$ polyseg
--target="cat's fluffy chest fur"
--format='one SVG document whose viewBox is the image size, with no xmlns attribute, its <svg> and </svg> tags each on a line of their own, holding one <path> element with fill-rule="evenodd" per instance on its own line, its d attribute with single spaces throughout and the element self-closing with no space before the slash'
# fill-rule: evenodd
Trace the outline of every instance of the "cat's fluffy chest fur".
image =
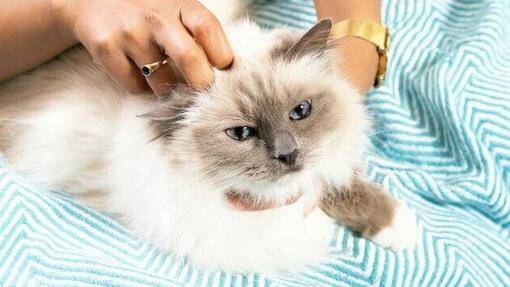
<svg viewBox="0 0 510 287">
<path fill-rule="evenodd" d="M 286 39 L 290 32 L 265 32 L 249 22 L 229 27 L 228 35 L 239 61 L 233 72 L 216 72 L 217 85 L 206 95 L 198 95 L 193 102 L 178 108 L 187 109 L 180 122 L 175 123 L 175 133 L 154 139 L 161 131 L 158 123 L 176 115 L 138 117 L 162 106 L 149 96 L 128 95 L 112 82 L 101 69 L 97 67 L 83 50 L 73 51 L 35 71 L 0 85 L 0 146 L 15 168 L 54 188 L 63 188 L 89 204 L 115 214 L 138 234 L 179 255 L 187 256 L 194 262 L 207 267 L 234 270 L 260 271 L 293 270 L 321 259 L 327 252 L 328 240 L 333 227 L 330 219 L 317 208 L 305 218 L 302 208 L 323 182 L 339 186 L 350 181 L 354 167 L 359 164 L 366 138 L 363 133 L 368 124 L 358 94 L 337 75 L 319 70 L 325 67 L 321 60 L 306 52 L 290 50 L 279 56 L 280 34 Z M 279 179 L 251 180 L 264 173 L 276 174 L 276 168 L 284 168 L 279 162 L 256 169 L 256 175 L 246 175 L 253 167 L 234 178 L 230 160 L 244 164 L 240 159 L 226 159 L 227 151 L 203 157 L 204 150 L 220 141 L 219 148 L 231 144 L 233 150 L 261 148 L 260 144 L 248 148 L 249 143 L 235 143 L 224 136 L 220 123 L 227 120 L 241 124 L 248 120 L 235 114 L 233 106 L 240 105 L 257 114 L 255 103 L 261 100 L 256 98 L 250 103 L 239 103 L 239 98 L 224 95 L 228 93 L 262 94 L 269 89 L 276 97 L 284 97 L 266 109 L 287 105 L 287 93 L 313 97 L 314 111 L 328 117 L 309 127 L 297 128 L 293 133 L 306 135 L 295 141 L 304 155 L 312 159 L 299 174 L 278 175 Z M 284 201 L 293 194 L 305 194 L 294 204 L 264 211 L 244 212 L 231 208 L 225 200 L 226 185 L 249 191 L 265 200 Z M 306 81 L 316 82 L 313 91 L 303 91 L 293 86 Z M 236 72 L 249 71 L 238 85 L 232 84 Z M 322 103 L 320 93 L 333 93 L 331 101 Z M 220 172 L 209 175 L 205 181 L 201 174 L 217 168 Z M 173 96 L 186 101 L 189 94 L 176 92 Z M 267 122 L 266 133 L 271 135 L 275 125 Z M 278 60 L 296 52 L 295 59 Z M 209 120 L 219 125 L 210 127 L 204 125 Z M 310 131 L 321 128 L 325 131 L 315 134 Z M 288 122 L 286 127 L 293 127 L 299 123 Z M 325 86 L 332 86 L 326 91 L 320 90 Z M 182 125 L 194 128 L 178 128 Z"/>
</svg>

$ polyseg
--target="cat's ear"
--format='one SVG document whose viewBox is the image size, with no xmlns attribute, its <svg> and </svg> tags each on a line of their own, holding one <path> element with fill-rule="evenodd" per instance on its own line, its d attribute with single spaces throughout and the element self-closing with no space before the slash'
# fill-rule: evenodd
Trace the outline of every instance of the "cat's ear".
<svg viewBox="0 0 510 287">
<path fill-rule="evenodd" d="M 188 91 L 181 90 L 168 96 L 154 109 L 144 114 L 137 116 L 150 121 L 151 126 L 155 127 L 156 133 L 154 140 L 161 137 L 167 138 L 172 136 L 176 130 L 181 127 L 185 118 L 186 111 L 193 105 L 195 98 L 195 94 Z"/>
<path fill-rule="evenodd" d="M 330 46 L 330 36 L 332 28 L 332 21 L 329 17 L 320 21 L 316 24 L 309 30 L 294 44 L 290 48 L 285 55 L 291 58 L 296 58 L 307 55 L 319 55 L 325 52 Z"/>
</svg>

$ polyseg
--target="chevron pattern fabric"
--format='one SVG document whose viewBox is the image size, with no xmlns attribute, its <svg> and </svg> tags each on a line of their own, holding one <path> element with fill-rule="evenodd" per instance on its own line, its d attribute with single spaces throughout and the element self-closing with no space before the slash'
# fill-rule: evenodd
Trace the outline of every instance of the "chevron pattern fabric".
<svg viewBox="0 0 510 287">
<path fill-rule="evenodd" d="M 332 286 L 510 286 L 510 81 L 510 0 L 387 0 L 382 7 L 385 21 L 393 30 L 392 54 L 386 85 L 368 95 L 367 104 L 374 118 L 374 130 L 371 134 L 372 146 L 367 159 L 367 175 L 383 184 L 397 197 L 404 199 L 416 211 L 421 233 L 418 246 L 412 251 L 393 253 L 356 236 L 340 227 L 330 241 L 337 254 L 335 260 L 297 275 L 285 274 L 275 277 L 252 274 L 213 273 L 197 269 L 175 257 L 158 252 L 156 248 L 137 239 L 118 223 L 106 216 L 79 205 L 64 193 L 49 192 L 11 171 L 0 159 L 0 286 L 7 286 Z M 301 28 L 309 27 L 315 20 L 312 1 L 253 1 L 251 7 L 254 18 L 266 27 L 285 25 Z"/>
</svg>

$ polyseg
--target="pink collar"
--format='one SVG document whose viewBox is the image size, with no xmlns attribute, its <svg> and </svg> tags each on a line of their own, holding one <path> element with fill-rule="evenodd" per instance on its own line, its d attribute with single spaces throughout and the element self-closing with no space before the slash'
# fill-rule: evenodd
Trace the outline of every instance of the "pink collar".
<svg viewBox="0 0 510 287">
<path fill-rule="evenodd" d="M 234 209 L 245 211 L 259 211 L 277 208 L 289 205 L 295 203 L 302 195 L 300 194 L 290 198 L 283 204 L 280 204 L 273 201 L 259 201 L 249 195 L 245 194 L 242 195 L 236 192 L 230 192 L 226 195 L 226 199 Z"/>
<path fill-rule="evenodd" d="M 283 204 L 278 204 L 274 202 L 262 202 L 255 200 L 252 196 L 246 195 L 241 195 L 236 192 L 229 192 L 226 196 L 227 201 L 233 209 L 250 212 L 262 211 L 281 207 L 290 205 L 296 203 L 304 195 L 300 194 L 295 196 L 289 199 Z M 322 188 L 318 188 L 316 193 L 308 200 L 304 203 L 303 208 L 303 213 L 305 217 L 318 206 L 320 199 L 322 196 Z"/>
</svg>

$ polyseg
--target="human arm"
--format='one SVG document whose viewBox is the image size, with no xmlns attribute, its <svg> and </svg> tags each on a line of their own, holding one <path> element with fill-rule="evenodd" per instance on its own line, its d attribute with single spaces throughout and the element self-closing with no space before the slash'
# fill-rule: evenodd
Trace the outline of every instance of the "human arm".
<svg viewBox="0 0 510 287">
<path fill-rule="evenodd" d="M 54 57 L 68 48 L 74 45 L 77 41 L 68 33 L 62 33 L 55 16 L 55 12 L 50 1 L 46 0 L 20 0 L 14 1 L 4 0 L 0 0 L 0 40 L 0 81 L 30 69 Z"/>
<path fill-rule="evenodd" d="M 338 45 L 337 49 L 341 59 L 340 68 L 356 88 L 364 94 L 373 86 L 376 76 L 379 57 L 375 46 L 366 40 L 354 37 L 348 37 L 337 40 Z M 318 17 L 321 19 L 326 17 L 330 17 L 334 23 L 348 19 L 359 18 L 381 23 L 381 7 L 380 0 L 345 0 L 341 1 L 321 0 L 315 0 L 315 4 Z"/>
<path fill-rule="evenodd" d="M 2 9 L 0 13 L 0 62 L 4 66 L 0 70 L 0 81 L 23 72 L 56 56 L 63 51 L 78 43 L 82 43 L 98 63 L 122 86 L 130 91 L 138 91 L 146 88 L 146 82 L 139 72 L 139 66 L 167 58 L 176 64 L 191 86 L 204 86 L 211 82 L 213 73 L 211 67 L 224 68 L 232 62 L 233 58 L 231 50 L 220 24 L 216 18 L 196 0 L 161 0 L 155 1 L 133 0 L 92 0 L 88 1 L 72 0 L 22 0 L 14 1 L 0 0 Z M 147 78 L 148 85 L 158 94 L 164 93 L 175 79 L 169 65 L 164 65 Z"/>
</svg>

